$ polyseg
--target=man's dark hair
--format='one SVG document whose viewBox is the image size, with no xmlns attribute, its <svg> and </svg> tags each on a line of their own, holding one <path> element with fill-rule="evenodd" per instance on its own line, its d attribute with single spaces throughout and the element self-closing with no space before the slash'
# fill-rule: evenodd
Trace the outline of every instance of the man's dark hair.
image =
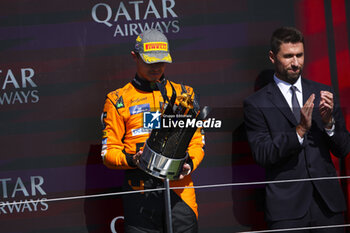
<svg viewBox="0 0 350 233">
<path fill-rule="evenodd" d="M 293 27 L 281 27 L 274 31 L 273 35 L 272 35 L 270 43 L 271 49 L 271 51 L 275 54 L 277 54 L 279 52 L 280 46 L 282 43 L 296 43 L 300 42 L 304 44 L 304 37 L 302 33 L 297 29 Z"/>
</svg>

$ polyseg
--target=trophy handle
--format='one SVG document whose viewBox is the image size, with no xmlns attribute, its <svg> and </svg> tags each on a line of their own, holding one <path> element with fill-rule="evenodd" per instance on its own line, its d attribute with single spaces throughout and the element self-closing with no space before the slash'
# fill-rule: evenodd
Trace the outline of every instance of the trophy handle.
<svg viewBox="0 0 350 233">
<path fill-rule="evenodd" d="M 171 83 L 172 82 L 168 81 L 172 88 L 172 95 L 170 100 L 169 100 L 165 86 L 164 81 L 162 82 L 156 82 L 156 84 L 161 93 L 162 96 L 164 101 L 164 105 L 167 102 L 170 106 L 172 110 L 175 103 L 176 97 L 176 91 L 174 87 Z M 167 82 L 166 80 L 165 82 Z"/>
<path fill-rule="evenodd" d="M 200 112 L 197 117 L 198 120 L 203 120 L 207 118 L 211 110 L 212 109 L 208 106 L 205 106 Z"/>
</svg>

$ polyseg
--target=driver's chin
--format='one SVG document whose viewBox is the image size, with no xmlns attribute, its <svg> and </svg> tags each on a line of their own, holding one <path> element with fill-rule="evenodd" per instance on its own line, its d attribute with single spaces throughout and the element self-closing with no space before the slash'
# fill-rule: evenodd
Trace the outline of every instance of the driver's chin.
<svg viewBox="0 0 350 233">
<path fill-rule="evenodd" d="M 147 76 L 147 80 L 151 82 L 158 81 L 161 77 L 161 75 L 154 75 L 150 74 Z"/>
</svg>

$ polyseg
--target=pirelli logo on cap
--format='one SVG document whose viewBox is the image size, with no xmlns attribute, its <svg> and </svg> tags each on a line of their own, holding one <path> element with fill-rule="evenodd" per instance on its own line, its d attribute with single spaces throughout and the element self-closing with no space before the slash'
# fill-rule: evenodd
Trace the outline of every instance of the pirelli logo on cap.
<svg viewBox="0 0 350 233">
<path fill-rule="evenodd" d="M 147 42 L 149 43 L 144 43 L 144 52 L 153 51 L 168 51 L 168 43 L 162 42 Z"/>
</svg>

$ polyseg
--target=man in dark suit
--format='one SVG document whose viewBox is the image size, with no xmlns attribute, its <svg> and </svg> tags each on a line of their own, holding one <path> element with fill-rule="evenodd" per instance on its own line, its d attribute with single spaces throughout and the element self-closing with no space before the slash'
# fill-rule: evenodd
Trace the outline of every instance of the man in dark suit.
<svg viewBox="0 0 350 233">
<path fill-rule="evenodd" d="M 346 128 L 343 116 L 339 105 L 330 87 L 301 77 L 304 61 L 304 39 L 302 33 L 295 28 L 281 27 L 274 32 L 271 39 L 271 50 L 269 54 L 269 58 L 275 67 L 274 81 L 249 97 L 244 102 L 244 117 L 248 139 L 255 160 L 266 169 L 266 179 L 270 181 L 293 180 L 314 178 L 333 177 L 338 176 L 331 160 L 330 152 L 341 159 L 350 152 L 350 135 Z M 270 229 L 281 229 L 344 224 L 343 213 L 346 209 L 346 203 L 338 179 L 323 179 L 317 180 L 278 183 L 273 182 L 266 185 L 266 208 L 265 215 Z M 316 229 L 312 232 L 344 232 L 342 227 Z M 310 230 L 305 230 L 297 232 L 311 232 Z"/>
</svg>

